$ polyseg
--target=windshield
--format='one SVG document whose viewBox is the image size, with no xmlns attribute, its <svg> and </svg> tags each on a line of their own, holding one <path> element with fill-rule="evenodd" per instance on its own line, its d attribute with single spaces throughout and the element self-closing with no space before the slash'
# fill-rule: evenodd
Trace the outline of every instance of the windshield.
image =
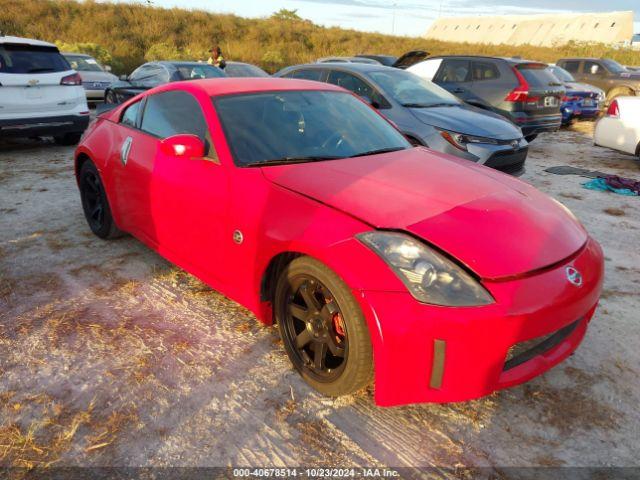
<svg viewBox="0 0 640 480">
<path fill-rule="evenodd" d="M 103 70 L 96 60 L 90 57 L 69 55 L 64 55 L 67 60 L 71 66 L 71 68 L 79 72 L 103 72 Z"/>
<path fill-rule="evenodd" d="M 606 59 L 607 60 L 603 60 L 603 62 L 606 68 L 612 73 L 617 74 L 627 72 L 629 71 L 623 66 L 614 60 Z"/>
<path fill-rule="evenodd" d="M 282 92 L 255 93 L 218 97 L 214 97 L 213 101 L 237 165 L 248 166 L 279 162 L 312 161 L 350 157 L 382 151 L 398 150 L 410 147 L 408 141 L 385 120 L 368 106 L 349 93 L 320 91 L 286 91 Z"/>
<path fill-rule="evenodd" d="M 224 70 L 227 76 L 236 77 L 268 77 L 269 75 L 264 71 L 258 67 L 248 64 L 235 64 L 227 63 L 227 64 Z"/>
<path fill-rule="evenodd" d="M 571 74 L 562 68 L 557 66 L 553 66 L 549 67 L 553 75 L 558 79 L 563 82 L 575 82 L 575 80 Z"/>
<path fill-rule="evenodd" d="M 204 64 L 175 64 L 175 68 L 179 71 L 180 75 L 183 80 L 196 80 L 203 79 L 224 77 L 225 75 L 221 69 L 215 66 Z"/>
<path fill-rule="evenodd" d="M 456 97 L 437 85 L 421 78 L 412 73 L 396 69 L 390 69 L 383 71 L 374 71 L 369 73 L 369 77 L 379 85 L 383 89 L 383 93 L 388 94 L 396 101 L 404 106 L 419 108 L 446 105 L 459 105 L 460 101 Z"/>
<path fill-rule="evenodd" d="M 16 45 L 6 44 L 0 46 L 0 73 L 23 74 L 61 72 L 71 70 L 70 66 L 56 48 L 52 47 L 43 47 L 27 45 Z"/>
</svg>

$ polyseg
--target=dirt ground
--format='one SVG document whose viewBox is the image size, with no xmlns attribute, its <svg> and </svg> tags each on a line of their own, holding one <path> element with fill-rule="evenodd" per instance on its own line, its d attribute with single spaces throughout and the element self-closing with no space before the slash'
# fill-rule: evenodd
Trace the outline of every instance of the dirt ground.
<svg viewBox="0 0 640 480">
<path fill-rule="evenodd" d="M 592 145 L 590 122 L 553 135 L 545 135 L 533 142 L 524 179 L 568 206 L 602 245 L 607 259 L 604 296 L 581 348 L 563 364 L 527 384 L 473 402 L 442 405 L 427 404 L 385 409 L 374 406 L 371 390 L 337 400 L 324 398 L 309 389 L 292 369 L 275 329 L 261 326 L 249 312 L 173 266 L 131 237 L 105 243 L 92 235 L 84 220 L 72 171 L 72 149 L 43 141 L 0 143 L 0 466 L 298 466 L 302 465 L 345 466 L 634 466 L 640 457 L 640 299 L 640 199 L 583 189 L 581 176 L 557 176 L 543 171 L 548 166 L 573 165 L 640 179 L 640 161 Z"/>
</svg>

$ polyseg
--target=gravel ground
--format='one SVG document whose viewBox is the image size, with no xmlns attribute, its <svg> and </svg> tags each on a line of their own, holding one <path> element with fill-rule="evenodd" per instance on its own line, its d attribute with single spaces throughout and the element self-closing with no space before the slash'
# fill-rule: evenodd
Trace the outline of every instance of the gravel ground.
<svg viewBox="0 0 640 480">
<path fill-rule="evenodd" d="M 292 370 L 275 329 L 261 326 L 249 312 L 173 266 L 129 236 L 109 243 L 92 236 L 83 217 L 72 171 L 72 149 L 41 141 L 0 143 L 0 466 L 293 466 L 297 465 L 454 467 L 459 466 L 634 466 L 640 457 L 640 336 L 638 326 L 640 269 L 640 199 L 582 189 L 580 176 L 557 176 L 542 171 L 549 166 L 574 165 L 640 179 L 640 161 L 592 145 L 590 122 L 556 134 L 542 136 L 532 144 L 525 179 L 569 207 L 603 246 L 606 257 L 606 281 L 601 305 L 581 348 L 563 364 L 527 384 L 472 402 L 442 405 L 418 405 L 386 409 L 375 407 L 371 390 L 336 400 L 324 398 L 309 389 Z"/>
</svg>

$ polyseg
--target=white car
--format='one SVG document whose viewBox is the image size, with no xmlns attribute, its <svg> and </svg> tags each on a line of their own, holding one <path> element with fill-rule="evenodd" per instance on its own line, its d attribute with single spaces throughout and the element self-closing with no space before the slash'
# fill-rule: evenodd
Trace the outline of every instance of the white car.
<svg viewBox="0 0 640 480">
<path fill-rule="evenodd" d="M 597 121 L 595 126 L 594 143 L 599 146 L 606 147 L 622 152 L 637 156 L 640 156 L 640 97 L 627 96 L 619 97 L 612 101 L 605 115 Z"/>
<path fill-rule="evenodd" d="M 55 45 L 36 40 L 0 35 L 0 137 L 20 137 L 53 136 L 56 143 L 69 145 L 77 143 L 89 122 L 89 111 L 81 79 L 78 73 L 74 71 Z"/>
<path fill-rule="evenodd" d="M 89 55 L 80 53 L 68 53 L 62 52 L 62 54 L 74 70 L 78 72 L 82 80 L 82 84 L 85 90 L 88 103 L 101 103 L 104 101 L 105 91 L 112 83 L 118 81 L 118 77 L 110 73 L 111 69 L 109 66 L 102 66 L 94 58 Z"/>
</svg>

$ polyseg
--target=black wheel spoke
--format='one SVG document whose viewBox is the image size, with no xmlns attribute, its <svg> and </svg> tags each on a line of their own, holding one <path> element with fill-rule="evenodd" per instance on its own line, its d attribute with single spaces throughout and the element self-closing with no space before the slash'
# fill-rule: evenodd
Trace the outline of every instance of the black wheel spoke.
<svg viewBox="0 0 640 480">
<path fill-rule="evenodd" d="M 345 352 L 344 348 L 340 345 L 339 345 L 333 338 L 328 341 L 328 347 L 333 356 L 344 358 Z"/>
<path fill-rule="evenodd" d="M 300 288 L 300 293 L 303 299 L 309 310 L 316 310 L 314 311 L 320 310 L 320 305 L 317 299 L 314 294 L 312 285 L 310 285 L 310 282 L 305 282 Z"/>
<path fill-rule="evenodd" d="M 295 318 L 306 322 L 308 317 L 308 310 L 307 310 L 300 306 L 296 304 L 291 303 L 289 306 L 289 311 L 291 315 Z"/>
<path fill-rule="evenodd" d="M 314 344 L 314 368 L 319 371 L 324 370 L 325 366 L 325 361 L 327 353 L 328 347 L 326 343 L 318 342 Z"/>
<path fill-rule="evenodd" d="M 99 204 L 97 204 L 93 209 L 90 215 L 91 217 L 97 220 L 100 218 L 100 215 L 102 211 L 102 206 Z"/>
<path fill-rule="evenodd" d="M 321 312 L 322 317 L 328 322 L 332 320 L 334 315 L 339 312 L 338 306 L 335 300 L 331 300 L 322 307 Z"/>
<path fill-rule="evenodd" d="M 312 334 L 310 333 L 308 329 L 305 328 L 301 333 L 297 335 L 296 340 L 296 345 L 299 349 L 304 347 L 310 343 L 313 338 Z"/>
</svg>

